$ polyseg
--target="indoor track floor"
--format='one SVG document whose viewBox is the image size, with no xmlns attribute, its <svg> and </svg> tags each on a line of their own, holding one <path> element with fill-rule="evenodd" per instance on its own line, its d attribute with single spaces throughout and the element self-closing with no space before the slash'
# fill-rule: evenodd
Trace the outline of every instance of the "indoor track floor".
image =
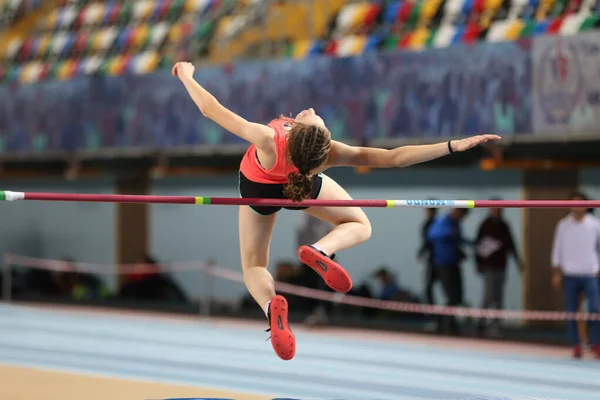
<svg viewBox="0 0 600 400">
<path fill-rule="evenodd" d="M 595 400 L 600 398 L 600 361 L 589 359 L 572 361 L 568 349 L 459 339 L 432 338 L 428 336 L 361 332 L 335 329 L 315 331 L 292 327 L 297 337 L 297 355 L 292 361 L 281 361 L 275 355 L 264 331 L 266 324 L 217 320 L 203 321 L 191 318 L 76 308 L 62 308 L 2 305 L 0 310 L 0 397 L 4 400 L 37 399 L 60 400 L 200 398 L 264 399 L 281 398 L 306 399 L 380 399 L 403 400 L 438 399 L 550 399 Z"/>
</svg>

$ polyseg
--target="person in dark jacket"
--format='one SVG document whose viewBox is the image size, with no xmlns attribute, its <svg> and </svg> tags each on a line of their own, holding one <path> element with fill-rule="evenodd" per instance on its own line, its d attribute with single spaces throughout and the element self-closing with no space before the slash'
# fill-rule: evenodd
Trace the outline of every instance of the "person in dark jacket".
<svg viewBox="0 0 600 400">
<path fill-rule="evenodd" d="M 436 271 L 433 265 L 431 248 L 431 244 L 427 237 L 427 233 L 437 214 L 438 208 L 425 208 L 426 217 L 421 229 L 422 239 L 422 243 L 417 254 L 417 258 L 425 264 L 425 295 L 427 304 L 435 305 L 435 301 L 433 293 L 433 286 L 438 279 Z"/>
<path fill-rule="evenodd" d="M 475 247 L 477 270 L 482 275 L 484 286 L 483 297 L 481 307 L 485 309 L 493 307 L 499 309 L 503 309 L 503 298 L 506 275 L 506 268 L 509 255 L 514 257 L 518 266 L 522 271 L 522 264 L 509 226 L 502 216 L 502 210 L 498 208 L 491 208 L 487 218 L 483 220 L 479 228 L 475 243 Z M 486 329 L 486 320 L 482 319 L 478 325 L 479 334 L 483 334 Z M 490 325 L 494 333 L 498 330 L 500 320 L 494 319 Z M 498 200 L 497 197 L 491 200 Z"/>
<path fill-rule="evenodd" d="M 463 302 L 463 292 L 462 273 L 460 265 L 466 256 L 461 247 L 468 242 L 463 238 L 460 225 L 461 222 L 468 213 L 468 209 L 454 209 L 449 214 L 436 218 L 428 230 L 427 237 L 431 246 L 433 265 L 440 280 L 447 299 L 447 306 L 460 306 Z M 455 317 L 451 316 L 439 319 L 438 330 L 449 329 L 450 333 L 455 334 L 459 333 L 458 325 Z"/>
</svg>

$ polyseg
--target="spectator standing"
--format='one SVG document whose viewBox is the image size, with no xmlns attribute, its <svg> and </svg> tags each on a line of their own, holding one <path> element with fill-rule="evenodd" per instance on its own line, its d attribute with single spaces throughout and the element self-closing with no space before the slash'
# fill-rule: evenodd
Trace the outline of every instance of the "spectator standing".
<svg viewBox="0 0 600 400">
<path fill-rule="evenodd" d="M 425 213 L 426 217 L 421 229 L 422 239 L 422 243 L 417 254 L 417 258 L 425 264 L 425 295 L 427 304 L 435 305 L 435 301 L 433 293 L 433 287 L 438 278 L 433 263 L 431 245 L 427 237 L 427 233 L 437 214 L 438 208 L 426 208 Z"/>
<path fill-rule="evenodd" d="M 489 210 L 489 215 L 481 222 L 475 242 L 475 248 L 477 271 L 482 275 L 484 286 L 483 297 L 481 307 L 485 309 L 492 308 L 503 309 L 503 304 L 507 262 L 509 254 L 513 256 L 521 272 L 524 267 L 518 254 L 510 228 L 508 224 L 503 217 L 501 208 L 493 208 Z M 500 322 L 500 319 L 494 319 L 490 325 L 489 333 L 497 335 Z M 479 333 L 483 334 L 486 330 L 486 320 L 482 318 L 478 326 Z M 498 197 L 490 200 L 500 200 Z"/>
<path fill-rule="evenodd" d="M 379 281 L 381 285 L 381 292 L 378 299 L 387 301 L 394 300 L 396 295 L 400 290 L 395 278 L 386 266 L 382 266 L 376 271 L 374 275 Z"/>
<path fill-rule="evenodd" d="M 435 219 L 428 230 L 427 237 L 431 246 L 433 265 L 440 280 L 447 299 L 447 306 L 459 306 L 463 301 L 463 289 L 461 264 L 465 257 L 462 247 L 466 242 L 463 238 L 460 223 L 468 213 L 468 209 L 454 209 L 450 213 Z M 454 316 L 451 316 L 439 319 L 438 330 L 444 330 L 448 329 L 452 334 L 458 334 L 458 325 Z"/>
<path fill-rule="evenodd" d="M 565 308 L 567 312 L 577 312 L 579 304 L 579 296 L 583 293 L 586 297 L 589 313 L 598 313 L 600 300 L 598 280 L 598 273 L 600 269 L 600 221 L 584 208 L 572 208 L 570 214 L 559 221 L 555 231 L 554 241 L 552 250 L 553 286 L 557 289 L 562 285 L 564 293 Z M 573 358 L 581 358 L 583 354 L 581 339 L 578 332 L 577 322 L 570 319 L 567 323 L 567 332 L 570 342 L 573 347 Z M 596 358 L 600 358 L 600 321 L 589 321 L 589 340 Z M 587 196 L 578 192 L 571 195 L 571 200 L 585 200 Z"/>
</svg>

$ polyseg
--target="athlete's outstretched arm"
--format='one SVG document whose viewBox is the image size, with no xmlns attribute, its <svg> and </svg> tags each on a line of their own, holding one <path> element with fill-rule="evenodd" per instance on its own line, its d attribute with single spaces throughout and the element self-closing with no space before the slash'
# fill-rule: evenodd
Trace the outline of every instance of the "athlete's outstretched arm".
<svg viewBox="0 0 600 400">
<path fill-rule="evenodd" d="M 389 150 L 386 149 L 350 146 L 333 140 L 330 156 L 329 166 L 364 166 L 376 168 L 383 168 L 404 167 L 428 161 L 445 156 L 453 152 L 459 152 L 464 151 L 491 140 L 497 140 L 501 138 L 496 135 L 477 135 L 469 138 L 434 144 L 426 145 L 414 145 L 404 146 Z"/>
<path fill-rule="evenodd" d="M 272 145 L 272 140 L 275 132 L 267 126 L 261 124 L 249 122 L 220 104 L 216 98 L 193 79 L 194 67 L 191 63 L 185 62 L 177 62 L 172 69 L 172 74 L 180 79 L 191 97 L 198 107 L 202 114 L 227 130 L 262 149 Z"/>
</svg>

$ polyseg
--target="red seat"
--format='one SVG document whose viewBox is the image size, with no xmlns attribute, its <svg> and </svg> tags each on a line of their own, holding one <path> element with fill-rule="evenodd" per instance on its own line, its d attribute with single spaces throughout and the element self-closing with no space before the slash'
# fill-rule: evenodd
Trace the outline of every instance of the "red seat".
<svg viewBox="0 0 600 400">
<path fill-rule="evenodd" d="M 78 14 L 73 23 L 73 26 L 77 28 L 83 26 L 84 22 L 84 18 L 87 11 L 88 6 L 85 6 L 80 9 Z"/>
<path fill-rule="evenodd" d="M 338 44 L 336 40 L 331 40 L 327 45 L 325 51 L 326 54 L 331 56 L 335 55 L 338 47 Z"/>
<path fill-rule="evenodd" d="M 411 41 L 412 35 L 412 33 L 407 33 L 401 37 L 398 43 L 398 48 L 402 48 L 402 49 L 410 47 L 409 46 Z"/>
<path fill-rule="evenodd" d="M 122 4 L 118 3 L 114 3 L 116 4 L 113 4 L 107 19 L 108 24 L 111 25 L 115 24 L 121 11 Z"/>
<path fill-rule="evenodd" d="M 79 58 L 74 58 L 76 59 L 71 59 L 70 68 L 68 76 L 71 77 L 75 76 L 76 73 L 79 68 L 81 63 L 81 59 Z"/>
<path fill-rule="evenodd" d="M 564 17 L 560 17 L 551 21 L 548 27 L 547 33 L 551 35 L 553 35 L 559 33 L 562 24 L 564 20 Z"/>
<path fill-rule="evenodd" d="M 157 19 L 162 20 L 167 14 L 171 6 L 172 0 L 163 0 L 160 5 L 160 9 L 158 11 L 157 15 Z"/>
<path fill-rule="evenodd" d="M 563 13 L 563 15 L 571 14 L 576 13 L 580 10 L 582 4 L 582 0 L 569 0 L 567 4 Z"/>
<path fill-rule="evenodd" d="M 19 59 L 22 60 L 28 59 L 33 48 L 34 40 L 35 39 L 29 38 L 31 39 L 27 39 L 21 48 L 19 56 Z"/>
<path fill-rule="evenodd" d="M 472 13 L 479 15 L 484 11 L 485 4 L 485 0 L 474 0 L 472 11 Z"/>
<path fill-rule="evenodd" d="M 377 18 L 380 13 L 382 8 L 380 5 L 374 4 L 372 5 L 371 5 L 369 10 L 366 15 L 365 18 L 364 24 L 369 27 L 375 24 Z"/>
<path fill-rule="evenodd" d="M 398 11 L 397 21 L 405 22 L 409 19 L 414 5 L 411 1 L 404 1 Z"/>
<path fill-rule="evenodd" d="M 125 39 L 125 48 L 128 49 L 132 47 L 134 45 L 137 31 L 139 30 L 139 26 L 134 26 L 136 27 L 129 28 L 127 32 L 127 36 Z"/>
<path fill-rule="evenodd" d="M 44 80 L 48 75 L 50 71 L 50 67 L 47 63 L 43 63 L 38 78 L 39 81 Z"/>
<path fill-rule="evenodd" d="M 485 5 L 485 0 L 474 0 L 473 5 L 471 12 L 468 17 L 468 22 L 479 23 L 479 21 L 484 11 Z"/>
<path fill-rule="evenodd" d="M 83 32 L 78 35 L 76 39 L 73 47 L 73 51 L 75 54 L 79 54 L 85 51 L 88 41 L 89 37 L 89 33 Z"/>
<path fill-rule="evenodd" d="M 481 30 L 479 26 L 476 22 L 470 22 L 466 27 L 463 36 L 462 41 L 466 43 L 472 43 L 477 41 L 481 32 Z"/>
</svg>

